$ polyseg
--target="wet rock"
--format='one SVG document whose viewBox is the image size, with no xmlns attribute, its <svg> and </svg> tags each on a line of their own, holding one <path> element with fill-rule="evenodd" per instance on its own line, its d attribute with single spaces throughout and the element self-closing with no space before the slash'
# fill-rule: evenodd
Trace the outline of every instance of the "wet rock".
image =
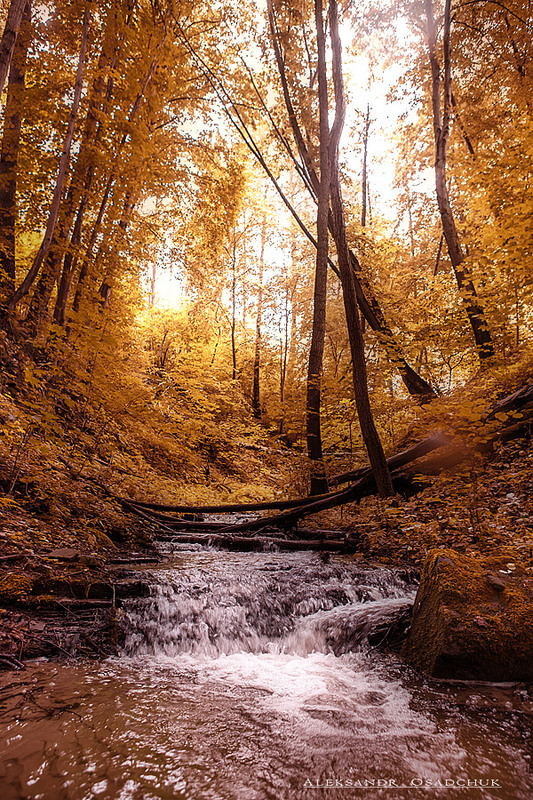
<svg viewBox="0 0 533 800">
<path fill-rule="evenodd" d="M 436 677 L 496 681 L 533 681 L 533 578 L 519 565 L 501 558 L 478 559 L 460 554 L 452 550 L 434 550 L 429 553 L 422 572 L 421 580 L 414 607 L 411 629 L 403 648 L 403 654 L 407 661 L 418 669 Z"/>
</svg>

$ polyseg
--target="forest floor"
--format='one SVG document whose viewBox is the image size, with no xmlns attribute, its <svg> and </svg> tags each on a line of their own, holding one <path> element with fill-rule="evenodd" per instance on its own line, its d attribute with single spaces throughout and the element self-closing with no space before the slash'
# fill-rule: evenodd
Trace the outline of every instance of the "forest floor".
<svg viewBox="0 0 533 800">
<path fill-rule="evenodd" d="M 218 433 L 217 441 L 188 452 L 176 437 L 150 429 L 150 420 L 131 413 L 107 415 L 79 401 L 69 403 L 49 400 L 37 388 L 14 386 L 0 394 L 0 415 L 3 426 L 0 447 L 0 661 L 8 667 L 26 657 L 74 653 L 100 656 L 114 649 L 116 634 L 116 607 L 127 595 L 144 590 L 126 564 L 158 558 L 153 543 L 156 527 L 125 511 L 113 495 L 170 504 L 238 503 L 305 496 L 308 478 L 306 460 L 300 451 L 285 448 L 254 421 L 237 423 L 233 437 L 231 425 Z M 424 489 L 409 498 L 398 496 L 385 500 L 374 496 L 311 516 L 305 524 L 312 529 L 339 532 L 354 557 L 419 568 L 429 548 L 450 547 L 468 554 L 497 554 L 533 569 L 533 451 L 528 428 L 518 438 L 496 446 L 485 456 L 474 453 L 461 465 L 429 479 Z M 409 444 L 460 417 L 457 409 L 465 407 L 464 390 L 460 397 L 446 399 L 407 433 L 401 445 Z M 468 411 L 460 424 L 468 424 L 488 395 L 486 387 L 473 387 L 467 398 Z M 530 374 L 527 364 L 497 388 L 500 396 L 522 386 Z"/>
</svg>

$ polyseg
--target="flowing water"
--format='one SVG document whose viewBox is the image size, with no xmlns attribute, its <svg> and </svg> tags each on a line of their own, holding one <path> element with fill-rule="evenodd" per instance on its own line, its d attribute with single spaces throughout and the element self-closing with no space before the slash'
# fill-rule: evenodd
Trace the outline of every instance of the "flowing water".
<svg viewBox="0 0 533 800">
<path fill-rule="evenodd" d="M 131 602 L 122 610 L 126 639 L 123 655 L 102 662 L 38 663 L 0 678 L 0 800 L 157 800 L 289 800 L 352 797 L 395 799 L 433 797 L 527 800 L 533 796 L 533 780 L 530 773 L 530 734 L 523 716 L 490 703 L 488 687 L 451 688 L 418 679 L 396 656 L 383 654 L 376 646 L 395 628 L 401 628 L 413 598 L 413 587 L 387 568 L 361 568 L 353 561 L 334 556 L 326 563 L 315 554 L 229 554 L 206 549 L 181 552 L 150 572 L 153 582 L 151 596 Z"/>
</svg>

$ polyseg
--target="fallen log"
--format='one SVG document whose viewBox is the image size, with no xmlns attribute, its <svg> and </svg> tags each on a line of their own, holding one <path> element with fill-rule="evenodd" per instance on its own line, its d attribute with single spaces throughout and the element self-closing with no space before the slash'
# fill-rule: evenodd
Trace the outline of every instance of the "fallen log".
<svg viewBox="0 0 533 800">
<path fill-rule="evenodd" d="M 371 469 L 369 467 L 360 479 L 341 491 L 333 492 L 313 502 L 309 502 L 299 508 L 293 509 L 274 515 L 258 518 L 235 524 L 227 524 L 212 531 L 209 526 L 215 523 L 194 523 L 197 527 L 197 533 L 228 534 L 259 531 L 268 527 L 294 531 L 298 519 L 317 513 L 317 512 L 362 499 L 376 491 L 375 483 Z M 423 478 L 437 474 L 444 469 L 456 466 L 467 458 L 469 452 L 462 448 L 458 448 L 445 456 L 433 459 L 419 466 L 397 472 L 392 475 L 393 485 L 396 491 L 401 492 L 414 493 L 421 490 L 427 483 Z M 174 533 L 170 525 L 162 524 L 162 528 L 169 533 Z M 176 523 L 176 530 L 179 530 L 179 523 Z M 152 520 L 155 524 L 159 524 L 157 520 Z M 289 541 L 300 541 L 294 538 Z"/>
<path fill-rule="evenodd" d="M 258 531 L 266 527 L 272 527 L 285 530 L 294 529 L 299 519 L 337 506 L 356 501 L 376 491 L 374 478 L 370 468 L 366 468 L 359 479 L 346 488 L 311 500 L 307 499 L 301 506 L 277 514 L 233 524 L 206 522 L 198 522 L 194 523 L 167 517 L 163 519 L 149 514 L 147 510 L 139 509 L 129 501 L 121 500 L 124 506 L 130 509 L 168 533 L 172 534 L 177 530 L 201 533 L 233 533 Z M 415 482 L 415 476 L 424 472 L 425 467 L 422 465 L 412 471 L 412 477 L 404 472 L 392 475 L 394 488 L 401 491 L 407 481 Z M 464 450 L 453 455 L 453 459 L 464 459 Z M 440 459 L 435 464 L 442 464 L 444 460 Z M 431 465 L 430 471 L 437 466 Z"/>
<path fill-rule="evenodd" d="M 327 500 L 335 494 L 330 492 L 326 494 L 288 500 L 265 501 L 256 503 L 240 504 L 225 504 L 196 506 L 159 504 L 127 499 L 115 496 L 117 500 L 132 510 L 138 509 L 150 514 L 165 523 L 182 523 L 184 528 L 192 530 L 199 530 L 206 529 L 198 526 L 207 525 L 212 531 L 217 526 L 228 527 L 223 523 L 202 523 L 198 521 L 182 520 L 174 516 L 167 515 L 162 512 L 172 512 L 176 514 L 229 513 L 243 513 L 277 509 L 278 510 L 299 509 L 306 505 L 313 505 L 318 501 Z M 388 459 L 389 469 L 394 470 L 450 442 L 450 437 L 443 433 L 436 433 L 427 439 Z M 330 480 L 330 484 L 334 486 L 349 482 L 357 482 L 362 479 L 366 479 L 371 470 L 367 466 L 357 470 L 345 473 Z"/>
<path fill-rule="evenodd" d="M 529 403 L 533 402 L 533 383 L 530 383 L 509 395 L 506 396 L 497 401 L 492 405 L 488 418 L 492 418 L 497 412 L 505 412 L 511 410 L 518 410 Z"/>
<path fill-rule="evenodd" d="M 322 539 L 302 540 L 286 539 L 279 537 L 248 537 L 216 534 L 211 536 L 195 536 L 190 533 L 176 536 L 165 535 L 161 539 L 167 541 L 171 541 L 186 544 L 199 544 L 220 547 L 228 550 L 244 552 L 260 552 L 271 549 L 275 549 L 286 552 L 313 550 L 325 552 L 353 552 L 355 548 L 355 542 L 348 543 L 343 540 Z"/>
<path fill-rule="evenodd" d="M 116 497 L 124 506 L 172 536 L 179 530 L 188 531 L 190 535 L 211 533 L 213 537 L 242 532 L 260 531 L 270 527 L 285 530 L 292 530 L 299 519 L 337 506 L 356 501 L 376 491 L 374 479 L 370 468 L 362 468 L 335 476 L 330 482 L 335 486 L 351 481 L 347 487 L 324 495 L 288 500 L 270 501 L 253 504 L 227 504 L 198 506 L 170 505 L 147 503 Z M 444 469 L 459 465 L 475 450 L 486 452 L 497 439 L 504 440 L 520 433 L 532 424 L 530 418 L 513 425 L 502 425 L 502 429 L 470 450 L 459 445 L 451 451 L 411 468 L 399 470 L 411 462 L 451 442 L 450 437 L 442 433 L 435 434 L 388 459 L 395 491 L 414 493 L 427 484 L 425 477 L 437 474 Z M 273 509 L 281 513 L 232 524 L 184 520 L 175 515 L 186 513 L 245 513 Z M 533 401 L 533 383 L 493 403 L 485 420 L 495 419 L 497 413 L 522 408 Z M 163 512 L 173 512 L 173 516 Z"/>
<path fill-rule="evenodd" d="M 438 432 L 428 438 L 405 450 L 392 456 L 387 459 L 387 464 L 391 472 L 425 455 L 434 450 L 444 446 L 450 442 L 450 437 L 442 432 Z M 333 487 L 345 483 L 356 481 L 362 477 L 368 470 L 368 468 L 359 468 L 355 470 L 346 472 L 333 477 L 328 480 L 329 485 Z"/>
<path fill-rule="evenodd" d="M 281 510 L 299 506 L 306 502 L 307 499 L 311 502 L 327 495 L 316 495 L 311 498 L 300 498 L 288 500 L 281 500 L 263 501 L 255 503 L 241 504 L 229 504 L 190 506 L 186 505 L 171 505 L 151 503 L 128 499 L 127 502 L 131 505 L 147 510 L 163 512 L 173 512 L 177 514 L 225 513 L 252 512 L 256 511 L 277 509 Z M 115 496 L 118 501 L 123 502 L 123 498 Z"/>
</svg>

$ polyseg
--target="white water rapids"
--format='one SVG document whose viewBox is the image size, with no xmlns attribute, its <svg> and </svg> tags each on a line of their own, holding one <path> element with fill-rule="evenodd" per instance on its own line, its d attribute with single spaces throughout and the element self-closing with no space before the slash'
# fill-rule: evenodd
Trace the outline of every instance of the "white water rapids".
<svg viewBox="0 0 533 800">
<path fill-rule="evenodd" d="M 482 800 L 529 800 L 533 795 L 533 781 L 530 774 L 530 732 L 519 716 L 483 703 L 485 689 L 476 686 L 459 700 L 455 689 L 420 680 L 393 655 L 384 655 L 376 646 L 404 623 L 414 589 L 386 568 L 361 568 L 351 560 L 333 556 L 326 564 L 315 554 L 233 554 L 199 549 L 174 555 L 164 566 L 150 571 L 153 581 L 151 596 L 128 603 L 121 621 L 127 633 L 123 655 L 100 663 L 36 664 L 27 672 L 2 677 L 0 700 L 0 800 L 290 800 L 351 797 L 397 799 L 408 798 L 478 798 Z"/>
</svg>

